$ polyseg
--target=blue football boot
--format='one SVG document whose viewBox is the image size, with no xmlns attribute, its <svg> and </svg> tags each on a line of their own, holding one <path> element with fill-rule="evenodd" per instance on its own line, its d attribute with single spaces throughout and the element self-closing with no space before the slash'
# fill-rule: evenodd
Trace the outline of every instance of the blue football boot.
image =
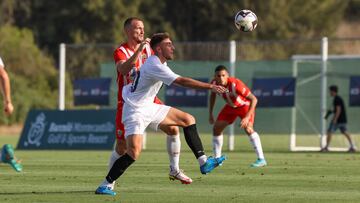
<svg viewBox="0 0 360 203">
<path fill-rule="evenodd" d="M 116 195 L 116 191 L 115 193 L 111 188 L 111 187 L 104 186 L 100 186 L 96 189 L 95 194 L 109 195 L 114 196 Z"/>
<path fill-rule="evenodd" d="M 17 161 L 14 154 L 14 150 L 11 144 L 5 144 L 2 149 L 1 154 L 2 162 L 10 164 L 17 172 L 21 172 L 22 170 L 22 166 L 19 161 Z"/>
<path fill-rule="evenodd" d="M 223 163 L 224 160 L 226 160 L 226 156 L 222 155 L 224 156 L 218 157 L 220 158 L 215 158 L 211 156 L 208 157 L 206 163 L 201 166 L 200 165 L 200 170 L 202 174 L 206 174 L 211 172 L 213 170 L 218 166 Z"/>
<path fill-rule="evenodd" d="M 259 167 L 263 167 L 267 165 L 267 163 L 265 159 L 257 159 L 255 162 L 250 165 L 250 167 L 255 168 Z"/>
</svg>

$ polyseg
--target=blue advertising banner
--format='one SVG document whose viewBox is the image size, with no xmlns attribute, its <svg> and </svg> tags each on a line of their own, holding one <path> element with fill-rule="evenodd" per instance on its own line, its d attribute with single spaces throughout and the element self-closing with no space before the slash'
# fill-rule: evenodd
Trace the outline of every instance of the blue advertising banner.
<svg viewBox="0 0 360 203">
<path fill-rule="evenodd" d="M 352 106 L 360 106 L 360 76 L 353 76 L 351 77 L 350 78 L 350 84 L 349 105 Z"/>
<path fill-rule="evenodd" d="M 100 150 L 107 149 L 113 149 L 115 138 L 115 125 L 114 123 L 116 111 L 114 110 L 73 110 L 69 111 L 47 110 L 31 110 L 28 114 L 17 148 L 20 149 L 64 149 L 96 149 Z"/>
<path fill-rule="evenodd" d="M 208 95 L 208 90 L 191 89 L 177 86 L 176 85 L 172 85 L 170 86 L 166 86 L 165 93 L 165 101 L 166 105 L 172 106 L 183 107 L 207 107 Z M 208 78 L 193 78 L 195 79 L 204 82 L 208 82 Z"/>
<path fill-rule="evenodd" d="M 109 105 L 109 94 L 110 90 L 111 78 L 100 78 L 96 79 L 83 79 L 75 80 L 74 83 L 74 105 L 86 105 L 90 104 L 101 105 Z"/>
<path fill-rule="evenodd" d="M 295 86 L 296 82 L 295 78 L 289 77 L 283 77 L 281 78 L 253 78 L 253 85 L 252 92 L 258 99 L 258 103 L 257 107 L 293 107 L 295 99 Z"/>
</svg>

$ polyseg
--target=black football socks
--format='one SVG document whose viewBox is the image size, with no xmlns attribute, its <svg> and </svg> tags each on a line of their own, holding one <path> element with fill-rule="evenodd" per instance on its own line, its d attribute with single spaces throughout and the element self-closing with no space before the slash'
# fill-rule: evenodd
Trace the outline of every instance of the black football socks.
<svg viewBox="0 0 360 203">
<path fill-rule="evenodd" d="M 135 162 L 135 160 L 130 156 L 126 153 L 125 154 L 115 161 L 107 176 L 106 175 L 106 179 L 109 183 L 113 183 L 113 181 L 117 180 L 125 171 L 129 166 Z"/>
<path fill-rule="evenodd" d="M 194 124 L 183 128 L 185 139 L 189 147 L 190 147 L 196 158 L 198 158 L 203 155 L 205 155 L 203 146 L 201 140 L 197 131 L 196 124 Z"/>
</svg>

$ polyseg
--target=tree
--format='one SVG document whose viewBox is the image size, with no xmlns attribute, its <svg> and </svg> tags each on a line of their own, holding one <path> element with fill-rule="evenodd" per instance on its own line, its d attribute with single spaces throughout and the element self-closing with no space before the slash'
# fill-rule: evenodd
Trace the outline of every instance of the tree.
<svg viewBox="0 0 360 203">
<path fill-rule="evenodd" d="M 7 70 L 10 76 L 13 101 L 15 109 L 14 113 L 10 118 L 10 122 L 16 122 L 23 121 L 29 109 L 34 108 L 56 108 L 57 101 L 58 75 L 51 57 L 45 54 L 36 46 L 32 32 L 27 29 L 20 29 L 7 25 L 0 28 L 0 44 L 1 56 L 3 59 Z M 69 83 L 67 83 L 67 99 L 71 100 L 71 87 Z M 5 122 L 5 118 L 1 117 L 3 122 Z"/>
</svg>

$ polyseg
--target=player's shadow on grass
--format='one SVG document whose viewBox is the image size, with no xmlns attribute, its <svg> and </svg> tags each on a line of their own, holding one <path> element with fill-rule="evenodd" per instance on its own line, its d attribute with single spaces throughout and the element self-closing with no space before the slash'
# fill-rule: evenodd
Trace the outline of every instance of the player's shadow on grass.
<svg viewBox="0 0 360 203">
<path fill-rule="evenodd" d="M 95 191 L 93 190 L 85 190 L 81 191 L 55 191 L 39 192 L 35 191 L 27 192 L 0 192 L 0 196 L 5 195 L 27 195 L 32 194 L 36 195 L 53 194 L 66 194 L 83 193 L 90 193 L 95 194 Z"/>
</svg>

